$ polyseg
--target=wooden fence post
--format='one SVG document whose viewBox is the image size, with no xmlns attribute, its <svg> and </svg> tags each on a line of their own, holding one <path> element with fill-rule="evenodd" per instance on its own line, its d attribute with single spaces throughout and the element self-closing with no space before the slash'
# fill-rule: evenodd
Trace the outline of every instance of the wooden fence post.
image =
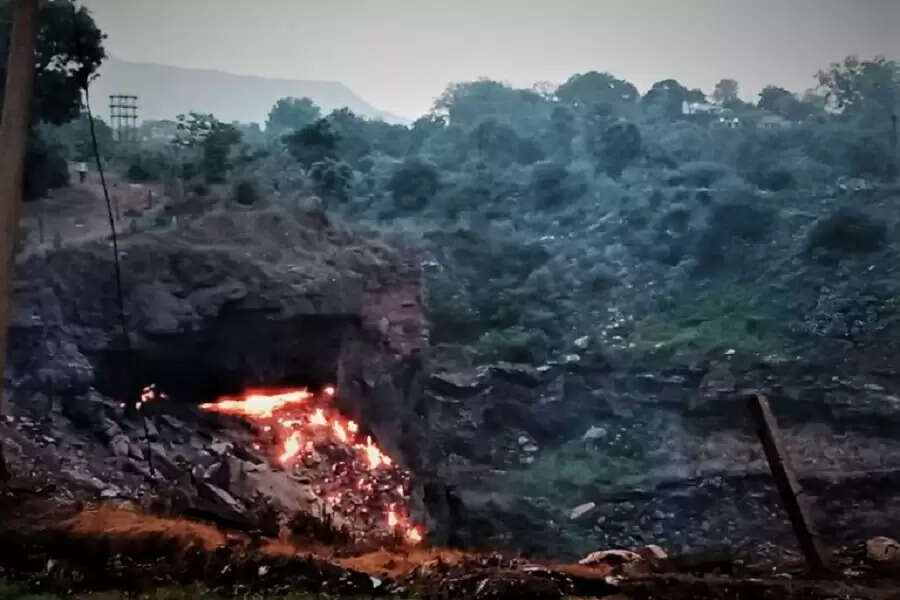
<svg viewBox="0 0 900 600">
<path fill-rule="evenodd" d="M 820 543 L 818 533 L 814 530 L 802 497 L 803 490 L 798 482 L 787 453 L 776 421 L 766 397 L 755 392 L 748 397 L 749 409 L 754 418 L 767 460 L 783 505 L 788 514 L 801 550 L 811 571 L 820 574 L 828 571 L 827 555 Z"/>
</svg>

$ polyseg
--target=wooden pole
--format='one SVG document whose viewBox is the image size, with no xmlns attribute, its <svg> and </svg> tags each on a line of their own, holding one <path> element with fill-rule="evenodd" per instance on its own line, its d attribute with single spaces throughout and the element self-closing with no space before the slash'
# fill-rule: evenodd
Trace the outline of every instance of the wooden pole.
<svg viewBox="0 0 900 600">
<path fill-rule="evenodd" d="M 814 530 L 802 497 L 803 491 L 795 475 L 775 418 L 772 412 L 767 398 L 760 394 L 751 394 L 748 398 L 749 409 L 756 423 L 758 431 L 775 483 L 780 495 L 782 503 L 788 514 L 801 550 L 811 571 L 820 574 L 828 570 L 827 554 L 820 543 L 818 533 Z"/>
<path fill-rule="evenodd" d="M 37 25 L 36 18 L 37 0 L 14 0 L 14 9 L 2 111 L 0 115 L 0 146 L 4 155 L 0 163 L 0 411 L 3 407 L 3 382 L 11 307 L 12 282 L 14 263 L 14 243 L 17 233 L 19 207 L 21 203 L 23 186 L 24 161 L 29 125 L 31 97 L 33 88 L 35 51 Z M 5 467 L 0 439 L 0 475 L 7 475 Z"/>
</svg>

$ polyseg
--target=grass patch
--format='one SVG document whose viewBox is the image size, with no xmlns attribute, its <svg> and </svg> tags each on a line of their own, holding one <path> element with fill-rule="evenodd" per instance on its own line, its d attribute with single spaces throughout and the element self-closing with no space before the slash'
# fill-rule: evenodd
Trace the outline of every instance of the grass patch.
<svg viewBox="0 0 900 600">
<path fill-rule="evenodd" d="M 669 356 L 674 359 L 689 359 L 731 349 L 743 354 L 766 354 L 783 351 L 789 342 L 788 331 L 779 319 L 773 306 L 737 288 L 723 293 L 710 293 L 693 303 L 683 304 L 669 312 L 649 315 L 636 323 L 630 339 L 638 352 L 655 352 Z"/>
<path fill-rule="evenodd" d="M 558 447 L 542 449 L 537 455 L 534 463 L 524 468 L 512 471 L 497 481 L 503 490 L 525 496 L 545 497 L 554 505 L 561 509 L 567 509 L 579 502 L 583 494 L 591 495 L 596 488 L 613 485 L 625 477 L 634 475 L 647 471 L 647 464 L 638 457 L 615 456 L 604 450 L 579 441 L 573 441 Z"/>
</svg>

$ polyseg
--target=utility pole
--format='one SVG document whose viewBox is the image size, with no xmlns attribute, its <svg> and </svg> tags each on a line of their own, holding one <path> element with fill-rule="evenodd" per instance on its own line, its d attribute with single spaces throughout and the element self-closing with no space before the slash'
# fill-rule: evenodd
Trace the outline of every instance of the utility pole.
<svg viewBox="0 0 900 600">
<path fill-rule="evenodd" d="M 37 27 L 37 0 L 13 0 L 13 19 L 2 112 L 0 116 L 0 143 L 4 156 L 0 163 L 0 410 L 3 406 L 3 374 L 5 366 L 11 307 L 12 283 L 14 264 L 14 244 L 17 233 L 19 208 L 22 201 L 24 161 L 30 118 L 30 108 L 34 75 L 34 61 Z M 0 440 L 0 479 L 8 477 L 3 456 L 2 440 Z"/>
</svg>

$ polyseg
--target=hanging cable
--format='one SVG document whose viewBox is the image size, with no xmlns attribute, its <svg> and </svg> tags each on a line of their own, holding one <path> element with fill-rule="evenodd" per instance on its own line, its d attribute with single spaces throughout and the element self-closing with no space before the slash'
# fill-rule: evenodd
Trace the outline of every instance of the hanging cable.
<svg viewBox="0 0 900 600">
<path fill-rule="evenodd" d="M 83 81 L 79 81 L 84 93 L 84 102 L 89 124 L 93 152 L 103 191 L 111 234 L 113 253 L 117 300 L 119 318 L 125 351 L 131 351 L 131 345 L 125 312 L 117 234 L 114 215 L 106 182 L 95 129 L 95 124 L 90 105 L 89 82 L 85 76 Z M 71 2 L 74 41 L 78 54 L 81 55 L 81 41 L 78 32 L 78 25 L 76 4 Z"/>
</svg>

